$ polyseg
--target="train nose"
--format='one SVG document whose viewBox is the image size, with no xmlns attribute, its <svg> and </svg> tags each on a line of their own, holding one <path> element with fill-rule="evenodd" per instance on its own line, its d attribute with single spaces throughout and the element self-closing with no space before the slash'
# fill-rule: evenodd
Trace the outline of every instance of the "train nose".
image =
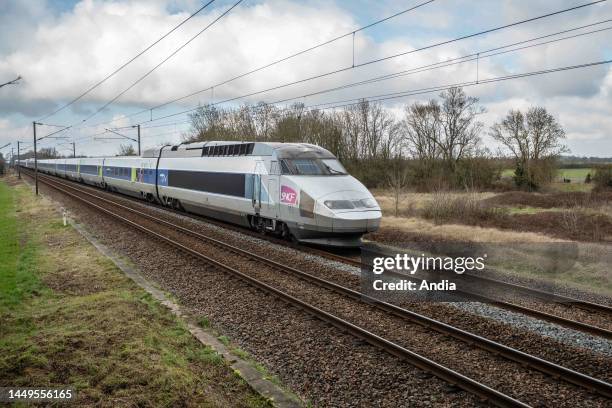
<svg viewBox="0 0 612 408">
<path fill-rule="evenodd" d="M 348 211 L 335 214 L 332 220 L 332 228 L 333 232 L 349 233 L 352 232 L 371 232 L 376 231 L 379 227 L 382 214 L 380 210 L 367 210 L 365 211 Z"/>
<path fill-rule="evenodd" d="M 377 203 L 372 197 L 367 195 L 362 191 L 344 191 L 326 195 L 320 198 L 317 202 L 319 220 L 334 232 L 343 233 L 362 233 L 376 231 L 379 226 L 382 214 L 380 208 Z"/>
</svg>

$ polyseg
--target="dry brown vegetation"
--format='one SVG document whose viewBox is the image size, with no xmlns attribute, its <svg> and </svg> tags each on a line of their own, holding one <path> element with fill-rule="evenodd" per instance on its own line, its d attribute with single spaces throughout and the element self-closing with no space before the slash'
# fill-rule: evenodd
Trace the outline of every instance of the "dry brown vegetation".
<svg viewBox="0 0 612 408">
<path fill-rule="evenodd" d="M 485 203 L 489 205 L 506 206 L 524 206 L 544 208 L 548 209 L 560 207 L 570 208 L 577 207 L 596 207 L 612 203 L 612 192 L 563 192 L 541 193 L 532 193 L 520 191 L 513 191 L 500 194 L 485 200 Z"/>
<path fill-rule="evenodd" d="M 454 195 L 443 192 L 434 194 L 433 198 L 427 202 L 420 212 L 420 215 L 424 218 L 432 220 L 437 223 L 449 222 L 447 221 L 479 225 L 483 223 L 488 224 L 494 224 L 507 217 L 507 211 L 503 208 L 485 205 L 474 193 L 467 193 L 460 195 Z"/>
<path fill-rule="evenodd" d="M 536 233 L 559 239 L 593 242 L 612 242 L 612 192 L 595 192 L 591 193 L 577 192 L 533 193 L 515 191 L 501 194 L 468 192 L 460 193 L 441 192 L 428 194 L 418 193 L 405 193 L 399 196 L 400 203 L 398 215 L 407 219 L 426 219 L 438 225 L 455 224 L 469 225 L 499 230 Z M 395 198 L 382 190 L 374 192 L 387 219 L 387 214 L 395 214 Z M 414 224 L 414 220 L 403 222 L 394 220 L 395 228 L 413 233 L 414 229 L 410 227 L 406 228 L 406 224 Z M 467 227 L 465 240 L 471 242 L 473 235 L 483 233 L 479 230 L 470 231 Z M 455 235 L 451 239 L 460 238 Z"/>
<path fill-rule="evenodd" d="M 612 282 L 609 266 L 612 259 L 612 252 L 609 245 L 579 242 L 563 240 L 539 233 L 516 231 L 457 224 L 437 224 L 420 218 L 384 217 L 380 230 L 365 237 L 370 240 L 384 243 L 392 246 L 431 253 L 444 253 L 448 250 L 472 250 L 488 254 L 488 266 L 506 274 L 534 277 L 608 295 L 612 294 Z M 567 264 L 565 268 L 556 268 L 558 257 L 554 254 L 561 250 Z"/>
</svg>

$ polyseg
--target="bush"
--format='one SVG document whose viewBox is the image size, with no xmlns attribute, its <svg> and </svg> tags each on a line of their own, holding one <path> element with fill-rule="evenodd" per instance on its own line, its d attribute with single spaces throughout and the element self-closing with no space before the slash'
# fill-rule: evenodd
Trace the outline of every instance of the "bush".
<svg viewBox="0 0 612 408">
<path fill-rule="evenodd" d="M 592 179 L 595 185 L 595 188 L 602 190 L 603 189 L 612 189 L 612 164 L 607 164 L 605 165 L 600 165 L 595 167 L 595 171 Z"/>
<path fill-rule="evenodd" d="M 457 187 L 476 189 L 490 188 L 501 179 L 502 167 L 500 162 L 493 159 L 482 157 L 473 157 L 462 160 L 458 164 L 456 174 L 456 181 Z"/>
<path fill-rule="evenodd" d="M 422 210 L 422 216 L 427 219 L 431 219 L 436 223 L 441 223 L 456 220 L 464 222 L 469 221 L 473 222 L 486 221 L 503 217 L 506 215 L 506 210 L 486 205 L 473 194 L 452 194 L 443 192 L 439 192 L 434 194 L 431 200 L 426 204 Z"/>
<path fill-rule="evenodd" d="M 532 160 L 528 163 L 529 167 L 529 172 L 525 166 L 526 164 L 521 162 L 517 162 L 513 179 L 517 187 L 529 190 L 530 191 L 537 190 L 553 181 L 557 173 L 557 157 L 548 157 L 550 158 L 536 160 Z"/>
<path fill-rule="evenodd" d="M 368 188 L 379 188 L 384 187 L 387 181 L 390 170 L 390 162 L 382 160 L 358 160 L 354 161 L 343 161 L 343 164 L 349 173 L 364 184 Z"/>
</svg>

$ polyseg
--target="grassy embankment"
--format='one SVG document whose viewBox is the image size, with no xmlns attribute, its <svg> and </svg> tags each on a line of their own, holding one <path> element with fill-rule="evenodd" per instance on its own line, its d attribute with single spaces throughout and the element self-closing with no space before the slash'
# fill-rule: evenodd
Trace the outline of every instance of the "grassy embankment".
<svg viewBox="0 0 612 408">
<path fill-rule="evenodd" d="M 254 407 L 269 406 L 269 402 L 253 392 L 243 380 L 238 377 L 221 357 L 209 348 L 202 346 L 170 312 L 127 278 L 106 258 L 101 255 L 74 230 L 64 226 L 48 201 L 34 199 L 28 188 L 10 187 L 0 179 L 0 322 L 0 386 L 23 386 L 38 387 L 66 385 L 76 388 L 78 405 L 189 406 L 239 406 Z"/>
</svg>

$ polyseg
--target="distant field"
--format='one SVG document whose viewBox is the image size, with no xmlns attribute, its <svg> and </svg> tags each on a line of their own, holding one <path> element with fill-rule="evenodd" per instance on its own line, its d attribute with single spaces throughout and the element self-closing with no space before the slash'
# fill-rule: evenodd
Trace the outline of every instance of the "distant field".
<svg viewBox="0 0 612 408">
<path fill-rule="evenodd" d="M 574 169 L 559 169 L 559 176 L 563 178 L 567 178 L 572 180 L 572 182 L 584 182 L 585 179 L 588 173 L 592 173 L 592 168 L 578 168 Z"/>
</svg>

